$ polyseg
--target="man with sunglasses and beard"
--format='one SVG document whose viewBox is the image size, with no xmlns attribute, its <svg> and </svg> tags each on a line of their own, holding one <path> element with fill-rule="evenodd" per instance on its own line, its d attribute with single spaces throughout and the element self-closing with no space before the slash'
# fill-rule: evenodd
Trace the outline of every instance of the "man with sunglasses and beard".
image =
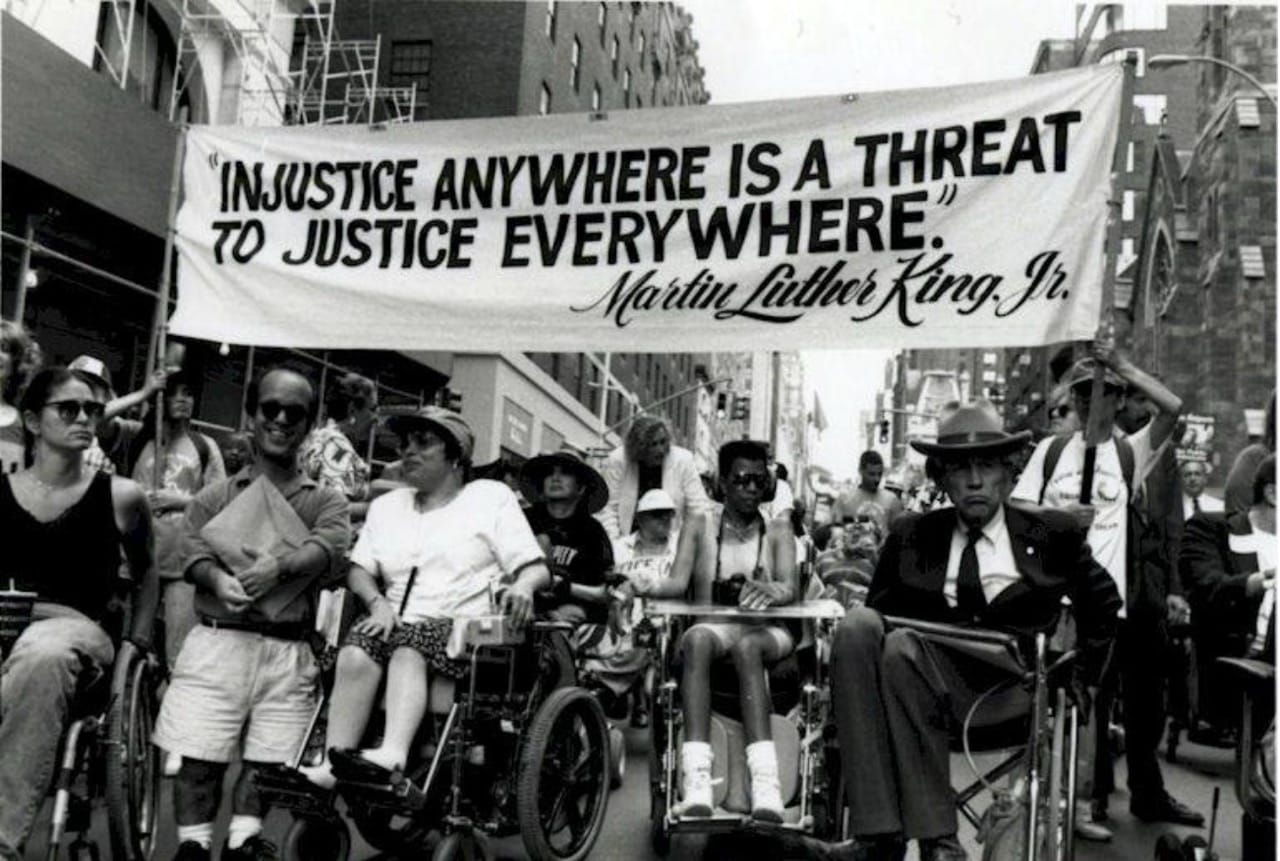
<svg viewBox="0 0 1280 861">
<path fill-rule="evenodd" d="M 35 593 L 32 619 L 9 649 L 0 673 L 0 858 L 17 859 L 29 834 L 53 776 L 60 738 L 77 693 L 110 671 L 116 647 L 102 626 L 115 593 L 122 548 L 127 559 L 134 588 L 131 629 L 124 638 L 135 647 L 147 652 L 159 592 L 151 558 L 151 519 L 146 497 L 135 482 L 106 474 L 83 463 L 105 406 L 89 384 L 64 367 L 43 369 L 32 378 L 19 404 L 29 468 L 0 479 L 0 588 Z"/>
<path fill-rule="evenodd" d="M 347 501 L 341 492 L 300 474 L 297 453 L 318 411 L 315 389 L 303 375 L 283 367 L 268 370 L 249 391 L 248 401 L 255 451 L 253 463 L 234 476 L 204 488 L 189 505 L 184 526 L 184 575 L 196 585 L 195 608 L 201 622 L 190 632 L 177 659 L 157 723 L 154 742 L 183 757 L 174 792 L 179 845 L 176 859 L 208 859 L 227 765 L 238 757 L 243 763 L 232 797 L 232 817 L 223 859 L 275 859 L 275 850 L 260 834 L 266 809 L 255 787 L 254 775 L 264 764 L 288 762 L 305 735 L 318 693 L 319 672 L 308 639 L 314 627 L 315 593 L 340 566 L 351 538 Z M 235 572 L 214 550 L 201 530 L 257 480 L 270 482 L 306 526 L 307 534 L 297 548 L 280 554 L 243 547 L 250 564 Z M 295 598 L 268 612 L 264 603 L 280 586 L 297 592 L 300 580 L 308 581 Z"/>
<path fill-rule="evenodd" d="M 1116 350 L 1114 333 L 1108 326 L 1093 344 L 1092 357 L 1079 360 L 1065 376 L 1081 429 L 1068 436 L 1041 440 L 1010 495 L 1022 504 L 1057 509 L 1071 513 L 1084 530 L 1094 557 L 1109 573 L 1124 603 L 1114 654 L 1100 688 L 1096 711 L 1092 812 L 1082 810 L 1076 832 L 1087 839 L 1110 839 L 1106 829 L 1096 826 L 1107 819 L 1107 799 L 1113 787 L 1108 740 L 1109 712 L 1119 688 L 1122 693 L 1131 812 L 1142 821 L 1202 826 L 1203 816 L 1172 798 L 1166 791 L 1156 754 L 1164 725 L 1163 707 L 1167 669 L 1167 619 L 1179 601 L 1170 601 L 1169 559 L 1160 559 L 1163 543 L 1135 500 L 1163 445 L 1174 432 L 1183 401 Z M 1146 399 L 1151 417 L 1141 428 L 1127 436 L 1117 429 L 1117 417 L 1125 407 L 1126 393 Z M 1102 367 L 1097 440 L 1086 441 L 1098 362 Z M 1090 503 L 1080 502 L 1087 443 L 1095 445 Z"/>
</svg>

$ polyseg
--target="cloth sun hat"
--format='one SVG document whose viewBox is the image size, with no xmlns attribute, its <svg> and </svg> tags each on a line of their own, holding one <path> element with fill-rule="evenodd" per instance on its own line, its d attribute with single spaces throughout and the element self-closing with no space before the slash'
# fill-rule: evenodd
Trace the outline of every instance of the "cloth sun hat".
<svg viewBox="0 0 1280 861">
<path fill-rule="evenodd" d="M 67 365 L 68 370 L 95 388 L 101 388 L 106 391 L 112 391 L 111 374 L 105 363 L 98 359 L 88 355 L 80 355 Z"/>
<path fill-rule="evenodd" d="M 1091 357 L 1076 361 L 1065 376 L 1065 381 L 1069 390 L 1085 384 L 1092 384 L 1096 362 Z M 1109 367 L 1104 366 L 1103 381 L 1104 386 L 1113 386 L 1124 390 L 1128 385 L 1126 380 Z"/>
<path fill-rule="evenodd" d="M 578 457 L 568 452 L 557 452 L 537 456 L 525 463 L 520 472 L 520 488 L 526 499 L 540 502 L 543 498 L 543 481 L 556 465 L 574 473 L 584 489 L 583 502 L 586 514 L 593 514 L 604 508 L 609 498 L 608 488 L 602 476 L 594 469 Z"/>
<path fill-rule="evenodd" d="M 388 407 L 382 411 L 386 419 L 386 425 L 391 432 L 401 434 L 414 427 L 424 427 L 446 438 L 451 439 L 460 447 L 463 459 L 470 461 L 474 448 L 474 435 L 468 423 L 457 413 L 439 406 L 427 405 L 420 407 Z"/>
<path fill-rule="evenodd" d="M 652 511 L 675 511 L 676 507 L 673 499 L 668 492 L 660 488 L 654 488 L 642 495 L 638 501 L 635 511 L 636 515 Z"/>
<path fill-rule="evenodd" d="M 926 456 L 949 457 L 980 455 L 996 456 L 1016 451 L 1024 446 L 1032 434 L 1027 430 L 1012 434 L 1005 432 L 999 418 L 994 412 L 986 408 L 970 404 L 961 407 L 943 421 L 938 428 L 937 442 L 910 440 L 911 447 Z"/>
</svg>

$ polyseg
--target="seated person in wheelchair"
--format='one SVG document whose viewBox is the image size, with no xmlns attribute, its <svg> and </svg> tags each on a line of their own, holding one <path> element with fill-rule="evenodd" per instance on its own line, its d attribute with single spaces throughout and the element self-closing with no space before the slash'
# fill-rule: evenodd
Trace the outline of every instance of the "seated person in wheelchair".
<svg viewBox="0 0 1280 861">
<path fill-rule="evenodd" d="M 797 599 L 795 544 L 789 521 L 779 520 L 767 525 L 759 511 L 770 484 L 766 447 L 757 441 L 739 440 L 722 445 L 717 459 L 724 503 L 690 518 L 684 525 L 671 578 L 636 588 L 637 594 L 654 597 L 684 597 L 692 580 L 694 602 L 739 606 L 750 611 L 791 603 Z M 797 633 L 785 625 L 746 618 L 739 622 L 713 618 L 695 623 L 682 636 L 680 648 L 683 664 L 681 687 L 685 735 L 680 751 L 682 816 L 712 815 L 710 670 L 713 660 L 731 656 L 738 674 L 750 782 L 752 817 L 763 821 L 782 822 L 783 812 L 776 751 L 771 737 L 766 667 L 789 655 L 796 647 Z"/>
<path fill-rule="evenodd" d="M 552 577 L 552 587 L 548 594 L 538 596 L 537 607 L 539 615 L 553 620 L 581 625 L 587 623 L 602 625 L 607 621 L 609 600 L 607 578 L 614 568 L 612 546 L 604 527 L 592 516 L 604 508 L 608 501 L 608 489 L 599 473 L 573 454 L 559 452 L 537 456 L 524 464 L 520 473 L 520 490 L 531 505 L 525 512 L 530 527 L 546 554 Z"/>
<path fill-rule="evenodd" d="M 825 854 L 862 859 L 902 859 L 906 840 L 919 840 L 921 861 L 954 861 L 967 857 L 956 836 L 957 820 L 949 769 L 949 729 L 963 719 L 977 697 L 1008 677 L 1007 673 L 905 627 L 889 631 L 881 614 L 1032 636 L 1055 627 L 1064 595 L 1072 601 L 1083 659 L 1074 666 L 1095 681 L 1115 629 L 1120 598 L 1107 572 L 1094 560 L 1078 526 L 1070 516 L 1049 511 L 1033 514 L 1004 505 L 1011 487 L 1013 459 L 1029 434 L 1007 434 L 988 405 L 967 405 L 941 422 L 936 443 L 911 441 L 912 447 L 926 455 L 929 474 L 944 488 L 955 507 L 900 517 L 893 525 L 877 565 L 865 607 L 853 607 L 835 630 L 831 673 L 833 706 L 854 841 L 827 849 Z M 1024 698 L 1005 706 L 1025 709 Z"/>
<path fill-rule="evenodd" d="M 135 482 L 85 467 L 82 454 L 93 443 L 95 424 L 104 411 L 90 384 L 65 368 L 51 366 L 32 377 L 19 405 L 25 436 L 27 469 L 0 478 L 0 531 L 5 549 L 0 554 L 0 588 L 35 594 L 31 620 L 8 652 L 0 674 L 0 858 L 19 858 L 53 776 L 59 744 L 77 694 L 109 671 L 116 649 L 102 625 L 116 592 L 122 547 L 129 564 L 134 588 L 131 629 L 124 637 L 145 652 L 148 648 L 159 593 L 151 556 L 151 518 L 144 492 Z"/>
<path fill-rule="evenodd" d="M 882 535 L 877 521 L 871 515 L 861 515 L 842 530 L 837 544 L 819 556 L 816 563 L 816 573 L 824 588 L 823 596 L 837 600 L 848 607 L 852 596 L 860 591 L 848 588 L 853 586 L 864 587 L 869 586 L 879 557 Z"/>
<path fill-rule="evenodd" d="M 335 785 L 329 756 L 336 749 L 372 777 L 403 768 L 428 704 L 430 673 L 457 680 L 468 673 L 468 663 L 448 657 L 446 649 L 455 617 L 490 613 L 492 592 L 499 580 L 507 582 L 500 604 L 514 626 L 522 627 L 531 619 L 534 594 L 551 582 L 542 554 L 513 493 L 505 484 L 489 480 L 465 481 L 475 437 L 461 415 L 439 407 L 428 406 L 392 416 L 387 423 L 397 437 L 408 487 L 392 490 L 373 501 L 351 556 L 348 586 L 366 605 L 369 613 L 354 625 L 340 651 L 328 715 L 325 762 L 301 771 L 322 788 Z M 382 745 L 356 753 L 373 710 L 384 674 L 386 678 L 386 721 Z"/>
</svg>

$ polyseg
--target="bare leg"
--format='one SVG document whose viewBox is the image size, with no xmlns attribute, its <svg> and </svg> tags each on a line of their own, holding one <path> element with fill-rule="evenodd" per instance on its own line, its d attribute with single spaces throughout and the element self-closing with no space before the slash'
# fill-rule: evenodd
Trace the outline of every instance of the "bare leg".
<svg viewBox="0 0 1280 861">
<path fill-rule="evenodd" d="M 388 665 L 386 725 L 383 742 L 381 747 L 364 752 L 365 757 L 376 764 L 392 769 L 404 768 L 408 753 L 426 710 L 428 689 L 427 663 L 421 653 L 409 647 L 399 647 L 394 652 Z"/>
<path fill-rule="evenodd" d="M 365 650 L 355 646 L 344 646 L 339 652 L 334 683 L 329 702 L 324 759 L 318 766 L 305 766 L 299 769 L 309 780 L 324 788 L 330 788 L 335 784 L 328 752 L 332 748 L 345 749 L 358 747 L 373 709 L 383 669 Z"/>
<path fill-rule="evenodd" d="M 730 652 L 738 675 L 744 732 L 747 743 L 771 740 L 770 718 L 771 706 L 767 693 L 765 665 L 781 658 L 783 654 L 774 637 L 766 630 L 752 630 L 735 643 Z"/>
<path fill-rule="evenodd" d="M 706 630 L 691 629 L 682 638 L 680 647 L 683 655 L 683 668 L 681 693 L 685 722 L 685 740 L 693 742 L 707 742 L 710 735 L 710 666 L 719 651 L 719 641 Z"/>
</svg>

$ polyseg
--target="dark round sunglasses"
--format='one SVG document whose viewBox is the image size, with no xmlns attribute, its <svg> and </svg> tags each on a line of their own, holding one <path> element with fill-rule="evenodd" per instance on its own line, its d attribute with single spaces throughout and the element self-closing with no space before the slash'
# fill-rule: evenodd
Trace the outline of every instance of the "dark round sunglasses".
<svg viewBox="0 0 1280 861">
<path fill-rule="evenodd" d="M 308 408 L 304 406 L 295 404 L 284 404 L 274 401 L 264 401 L 259 403 L 258 408 L 263 418 L 269 421 L 277 421 L 283 415 L 283 422 L 290 426 L 298 424 L 308 417 Z"/>
<path fill-rule="evenodd" d="M 94 400 L 66 399 L 48 402 L 43 406 L 55 408 L 61 420 L 68 424 L 72 423 L 83 413 L 90 422 L 97 422 L 101 420 L 104 414 L 105 406 L 102 402 Z"/>
</svg>

